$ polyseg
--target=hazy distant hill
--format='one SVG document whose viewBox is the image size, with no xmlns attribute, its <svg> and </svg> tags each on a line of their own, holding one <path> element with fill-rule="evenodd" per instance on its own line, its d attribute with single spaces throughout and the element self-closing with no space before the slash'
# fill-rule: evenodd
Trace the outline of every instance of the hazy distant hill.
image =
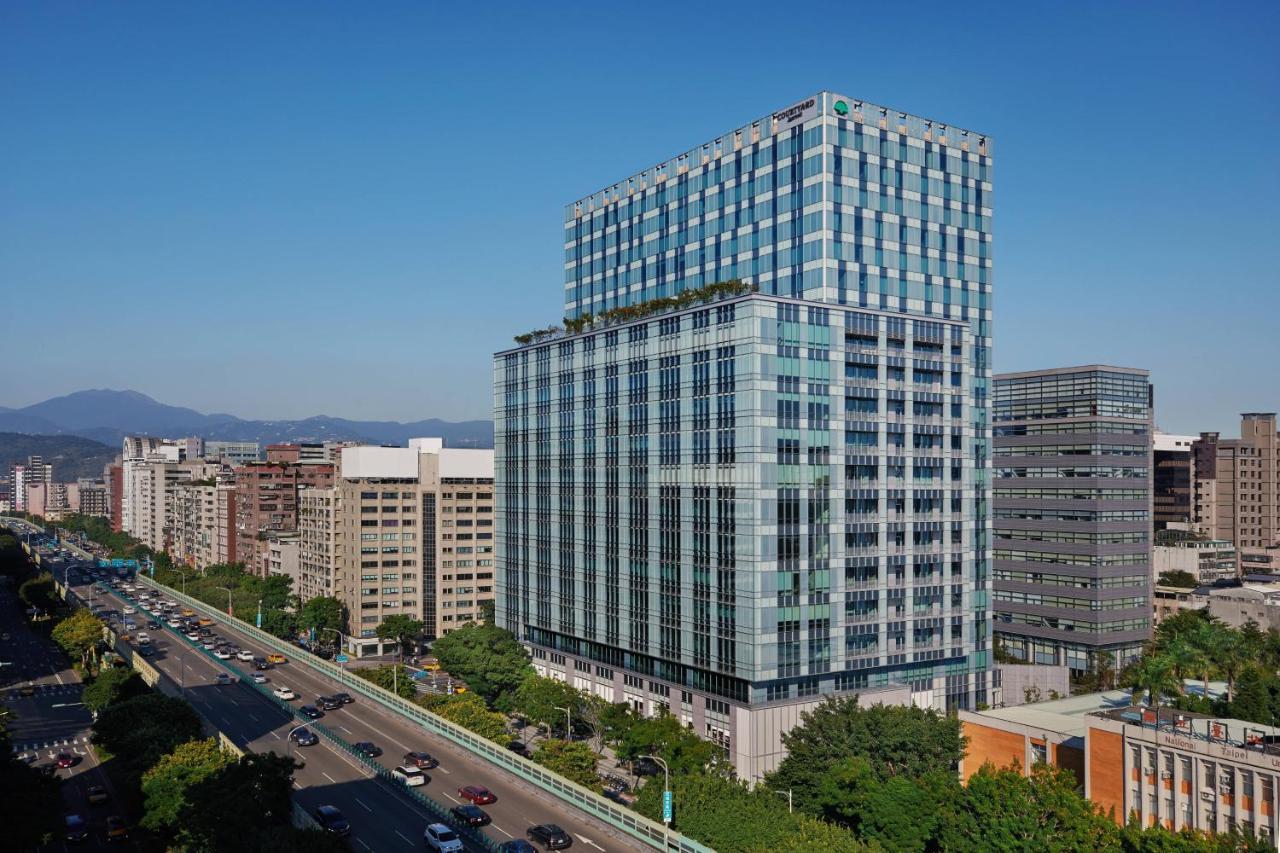
<svg viewBox="0 0 1280 853">
<path fill-rule="evenodd" d="M 59 482 L 71 482 L 81 477 L 102 478 L 103 467 L 114 459 L 118 449 L 75 435 L 31 435 L 0 431 L 0 465 L 6 474 L 13 463 L 25 463 L 29 456 L 41 455 L 46 463 L 54 465 L 54 479 Z"/>
<path fill-rule="evenodd" d="M 101 389 L 76 392 L 18 409 L 0 408 L 0 430 L 28 434 L 70 434 L 117 446 L 123 435 L 134 434 L 174 437 L 197 435 L 212 439 L 255 441 L 265 444 L 292 441 L 352 440 L 374 443 L 403 445 L 410 437 L 442 436 L 449 447 L 493 447 L 493 423 L 487 420 L 453 422 L 431 419 L 408 423 L 389 421 L 357 421 L 321 415 L 299 420 L 268 421 L 243 419 L 227 414 L 204 414 L 188 408 L 165 405 L 140 392 Z"/>
</svg>

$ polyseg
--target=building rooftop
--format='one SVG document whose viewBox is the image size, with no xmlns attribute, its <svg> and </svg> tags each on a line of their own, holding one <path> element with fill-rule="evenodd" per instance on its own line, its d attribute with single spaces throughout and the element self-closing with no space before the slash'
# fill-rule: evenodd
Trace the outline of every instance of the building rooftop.
<svg viewBox="0 0 1280 853">
<path fill-rule="evenodd" d="M 1270 755 L 1280 755 L 1280 728 L 1228 717 L 1222 717 L 1169 708 L 1154 709 L 1144 706 L 1099 710 L 1092 715 L 1128 724 L 1157 729 L 1208 742 L 1225 743 L 1256 749 Z"/>
<path fill-rule="evenodd" d="M 1147 377 L 1151 373 L 1146 369 L 1100 364 L 1091 364 L 1079 366 L 1041 369 L 1015 372 L 999 373 L 994 375 L 993 380 L 1002 381 L 1011 379 L 1061 375 L 1066 374 L 1105 371 L 1132 374 L 1138 376 Z"/>
</svg>

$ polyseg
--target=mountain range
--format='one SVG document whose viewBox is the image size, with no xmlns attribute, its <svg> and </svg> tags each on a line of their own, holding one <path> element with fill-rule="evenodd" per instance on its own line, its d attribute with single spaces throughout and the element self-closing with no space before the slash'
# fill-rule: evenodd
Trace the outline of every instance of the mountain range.
<svg viewBox="0 0 1280 853">
<path fill-rule="evenodd" d="M 0 432 L 34 435 L 76 435 L 119 448 L 122 437 L 130 434 L 170 437 L 199 436 L 209 439 L 274 443 L 337 440 L 352 440 L 375 444 L 404 445 L 410 437 L 443 437 L 447 446 L 491 448 L 493 444 L 493 422 L 488 420 L 453 422 L 431 418 L 407 423 L 392 421 L 362 421 L 319 415 L 299 420 L 249 420 L 225 413 L 205 414 L 189 408 L 167 405 L 137 391 L 97 389 L 76 392 L 20 408 L 0 408 Z"/>
</svg>

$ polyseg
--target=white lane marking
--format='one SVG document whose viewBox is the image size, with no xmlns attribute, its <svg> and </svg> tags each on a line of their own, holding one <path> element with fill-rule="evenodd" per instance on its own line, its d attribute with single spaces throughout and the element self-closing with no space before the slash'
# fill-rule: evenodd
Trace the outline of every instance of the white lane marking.
<svg viewBox="0 0 1280 853">
<path fill-rule="evenodd" d="M 338 726 L 337 728 L 342 731 L 348 734 L 351 734 L 350 730 L 348 729 L 344 726 Z"/>
<path fill-rule="evenodd" d="M 395 830 L 395 833 L 408 844 L 412 846 L 413 842 L 409 838 L 402 834 L 399 830 Z"/>
<path fill-rule="evenodd" d="M 322 775 L 332 783 L 337 785 L 337 780 L 335 779 L 326 772 L 322 771 Z"/>
<path fill-rule="evenodd" d="M 495 824 L 491 824 L 492 828 L 497 830 L 505 835 L 509 838 L 514 838 L 514 836 L 501 827 Z"/>
<path fill-rule="evenodd" d="M 57 681 L 59 685 L 64 685 L 61 674 L 55 670 L 54 674 Z"/>
<path fill-rule="evenodd" d="M 437 767 L 438 770 L 446 775 L 450 775 L 451 771 L 442 767 Z"/>
<path fill-rule="evenodd" d="M 599 850 L 604 851 L 604 848 L 582 835 L 576 836 L 584 843 Z"/>
<path fill-rule="evenodd" d="M 362 840 L 358 838 L 355 840 L 363 847 L 367 850 L 373 850 Z"/>
<path fill-rule="evenodd" d="M 352 797 L 355 801 L 367 810 L 371 812 L 373 811 L 371 807 L 366 804 L 358 798 Z"/>
<path fill-rule="evenodd" d="M 442 792 L 449 800 L 455 803 L 460 803 L 461 801 L 457 799 L 452 795 L 446 792 Z"/>
<path fill-rule="evenodd" d="M 258 720 L 254 715 L 250 713 L 246 713 L 246 716 L 251 720 L 255 722 L 258 722 Z"/>
</svg>

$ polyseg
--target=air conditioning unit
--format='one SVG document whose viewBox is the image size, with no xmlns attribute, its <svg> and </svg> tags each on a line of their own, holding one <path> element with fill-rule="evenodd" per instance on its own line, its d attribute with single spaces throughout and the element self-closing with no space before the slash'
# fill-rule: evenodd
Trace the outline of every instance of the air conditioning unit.
<svg viewBox="0 0 1280 853">
<path fill-rule="evenodd" d="M 1161 772 L 1160 777 L 1163 780 L 1173 779 L 1173 772 L 1166 770 Z"/>
<path fill-rule="evenodd" d="M 1144 772 L 1148 775 L 1153 775 L 1157 772 L 1155 766 L 1147 766 Z"/>
<path fill-rule="evenodd" d="M 1212 802 L 1214 799 L 1214 793 L 1211 791 L 1201 791 L 1201 800 L 1206 801 Z"/>
<path fill-rule="evenodd" d="M 1224 783 L 1220 785 L 1219 792 L 1223 794 L 1228 794 L 1232 793 L 1232 786 Z"/>
</svg>

